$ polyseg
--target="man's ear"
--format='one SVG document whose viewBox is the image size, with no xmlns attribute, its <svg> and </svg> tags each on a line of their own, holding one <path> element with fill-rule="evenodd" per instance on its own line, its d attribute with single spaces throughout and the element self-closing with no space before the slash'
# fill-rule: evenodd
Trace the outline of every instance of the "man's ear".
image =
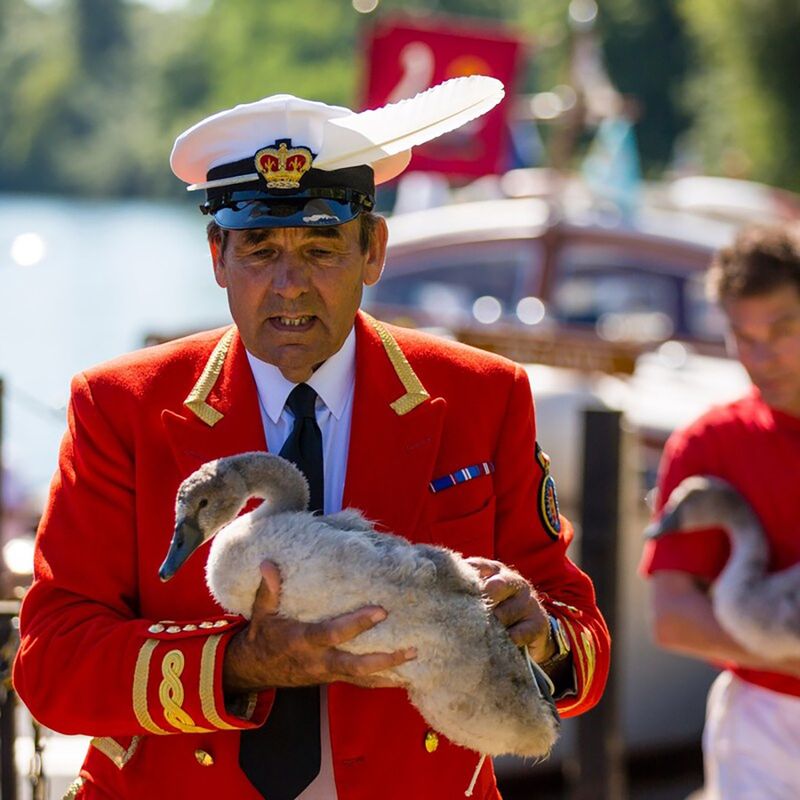
<svg viewBox="0 0 800 800">
<path fill-rule="evenodd" d="M 222 256 L 222 244 L 220 238 L 209 239 L 209 248 L 211 256 L 214 273 L 216 283 L 222 288 L 226 288 L 227 286 L 224 263 Z"/>
<path fill-rule="evenodd" d="M 388 236 L 388 227 L 384 218 L 378 217 L 371 233 L 370 242 L 366 257 L 366 261 L 364 273 L 364 285 L 373 285 L 378 281 L 382 273 L 385 261 Z"/>
</svg>

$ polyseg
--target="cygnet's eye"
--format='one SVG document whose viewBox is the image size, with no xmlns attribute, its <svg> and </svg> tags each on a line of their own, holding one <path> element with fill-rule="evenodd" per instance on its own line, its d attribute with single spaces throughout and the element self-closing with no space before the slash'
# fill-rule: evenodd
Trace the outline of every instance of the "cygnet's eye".
<svg viewBox="0 0 800 800">
<path fill-rule="evenodd" d="M 201 509 L 205 508 L 208 504 L 208 502 L 209 502 L 207 498 L 203 498 L 199 501 L 198 506 L 198 508 Z"/>
</svg>

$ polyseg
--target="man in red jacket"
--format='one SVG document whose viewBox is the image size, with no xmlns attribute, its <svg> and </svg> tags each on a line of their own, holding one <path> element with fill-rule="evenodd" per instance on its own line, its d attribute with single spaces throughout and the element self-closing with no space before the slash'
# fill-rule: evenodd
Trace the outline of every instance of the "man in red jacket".
<svg viewBox="0 0 800 800">
<path fill-rule="evenodd" d="M 209 117 L 178 138 L 171 159 L 176 175 L 207 192 L 208 233 L 215 278 L 226 291 L 235 325 L 132 354 L 82 373 L 73 381 L 68 428 L 37 544 L 36 575 L 21 615 L 22 642 L 14 672 L 15 686 L 36 717 L 55 730 L 95 735 L 72 796 L 84 798 L 272 798 L 328 800 L 461 797 L 472 782 L 476 798 L 498 798 L 490 761 L 475 773 L 478 756 L 441 738 L 380 672 L 415 657 L 414 649 L 352 656 L 336 647 L 385 619 L 386 611 L 372 605 L 311 625 L 279 615 L 280 575 L 274 564 L 261 564 L 263 579 L 250 622 L 223 614 L 204 586 L 202 557 L 194 556 L 168 584 L 158 576 L 173 531 L 174 497 L 180 482 L 204 461 L 242 451 L 303 449 L 314 508 L 329 513 L 352 505 L 380 525 L 415 542 L 441 543 L 472 557 L 498 620 L 551 677 L 561 715 L 581 713 L 599 700 L 608 672 L 609 640 L 589 579 L 565 556 L 573 532 L 558 510 L 547 458 L 537 449 L 530 389 L 524 371 L 505 359 L 377 322 L 359 310 L 363 286 L 377 282 L 384 264 L 386 223 L 372 213 L 375 183 L 391 178 L 408 164 L 409 147 L 389 155 L 359 114 L 282 94 Z M 390 109 L 381 130 L 397 136 Z"/>
<path fill-rule="evenodd" d="M 754 385 L 750 393 L 738 401 L 711 410 L 686 429 L 673 434 L 666 446 L 659 477 L 659 511 L 681 480 L 692 475 L 713 475 L 727 480 L 749 501 L 764 527 L 770 556 L 769 571 L 778 571 L 800 562 L 800 495 L 797 482 L 800 475 L 800 228 L 748 229 L 716 257 L 709 274 L 710 285 L 728 319 L 733 344 Z M 642 566 L 651 583 L 655 638 L 665 648 L 724 666 L 709 695 L 704 744 L 707 800 L 757 798 L 800 798 L 800 770 L 796 764 L 800 745 L 800 659 L 779 662 L 770 652 L 749 652 L 724 631 L 714 616 L 708 589 L 728 560 L 729 546 L 725 532 L 717 528 L 663 537 L 647 545 Z"/>
</svg>

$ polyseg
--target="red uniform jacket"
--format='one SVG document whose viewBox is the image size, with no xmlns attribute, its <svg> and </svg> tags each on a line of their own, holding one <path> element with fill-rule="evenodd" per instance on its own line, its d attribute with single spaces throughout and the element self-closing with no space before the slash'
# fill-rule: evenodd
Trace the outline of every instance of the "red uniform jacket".
<svg viewBox="0 0 800 800">
<path fill-rule="evenodd" d="M 204 333 L 119 358 L 74 378 L 67 432 L 38 539 L 34 583 L 24 600 L 21 618 L 22 643 L 14 669 L 15 687 L 36 718 L 56 731 L 94 735 L 75 797 L 121 800 L 168 797 L 174 800 L 228 797 L 257 800 L 258 795 L 238 767 L 238 730 L 262 724 L 271 709 L 272 691 L 252 696 L 247 720 L 227 713 L 220 682 L 225 643 L 245 623 L 222 613 L 204 585 L 205 545 L 168 584 L 160 583 L 157 572 L 171 540 L 177 485 L 200 464 L 215 457 L 266 448 L 255 383 L 236 329 Z M 505 359 L 401 329 L 389 329 L 360 314 L 356 321 L 356 380 L 350 445 L 343 505 L 358 508 L 382 526 L 413 541 L 442 544 L 469 555 L 493 557 L 514 566 L 536 586 L 549 610 L 563 621 L 573 648 L 578 693 L 558 702 L 563 716 L 581 713 L 599 700 L 608 671 L 609 639 L 588 579 L 564 554 L 572 533 L 565 519 L 558 534 L 545 458 L 535 454 L 535 425 L 529 385 L 523 370 Z M 363 689 L 342 683 L 328 687 L 332 753 L 339 800 L 462 798 L 479 756 L 441 739 L 432 753 L 428 726 L 399 689 Z M 495 470 L 434 493 L 430 481 L 487 461 Z M 498 798 L 489 760 L 475 786 L 475 798 Z"/>
</svg>

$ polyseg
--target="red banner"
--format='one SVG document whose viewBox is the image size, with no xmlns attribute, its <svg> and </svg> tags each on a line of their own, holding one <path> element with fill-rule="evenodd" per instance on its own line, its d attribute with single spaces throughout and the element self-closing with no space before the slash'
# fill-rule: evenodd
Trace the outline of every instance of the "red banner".
<svg viewBox="0 0 800 800">
<path fill-rule="evenodd" d="M 517 73 L 522 63 L 523 45 L 521 40 L 498 28 L 473 22 L 468 25 L 461 20 L 444 18 L 427 18 L 423 21 L 385 18 L 377 21 L 367 38 L 367 84 L 365 108 L 372 108 L 412 96 L 449 78 L 479 74 L 498 78 L 506 87 L 506 96 L 494 109 L 476 120 L 433 141 L 415 148 L 409 169 L 472 177 L 504 172 L 507 141 L 506 121 Z"/>
</svg>

